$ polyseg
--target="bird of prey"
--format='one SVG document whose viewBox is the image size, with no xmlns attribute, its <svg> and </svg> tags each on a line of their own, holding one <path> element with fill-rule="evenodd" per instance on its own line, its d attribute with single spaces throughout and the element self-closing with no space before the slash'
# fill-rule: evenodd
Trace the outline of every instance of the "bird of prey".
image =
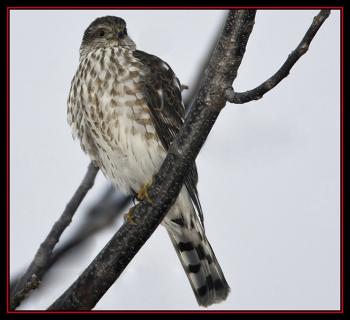
<svg viewBox="0 0 350 320">
<path fill-rule="evenodd" d="M 68 101 L 68 122 L 71 127 L 74 138 L 78 137 L 82 148 L 110 181 L 122 191 L 142 199 L 147 195 L 147 186 L 158 171 L 167 154 L 169 147 L 184 121 L 185 109 L 182 101 L 180 83 L 170 66 L 158 57 L 136 49 L 136 45 L 128 35 L 125 21 L 120 17 L 106 16 L 95 19 L 88 27 L 84 33 L 80 49 L 80 63 L 72 81 Z M 206 306 L 225 300 L 230 290 L 219 264 L 204 232 L 201 208 L 196 187 L 198 179 L 196 166 L 194 164 L 187 177 L 176 201 L 165 217 L 162 223 L 168 233 L 189 280 L 199 305 Z"/>
</svg>

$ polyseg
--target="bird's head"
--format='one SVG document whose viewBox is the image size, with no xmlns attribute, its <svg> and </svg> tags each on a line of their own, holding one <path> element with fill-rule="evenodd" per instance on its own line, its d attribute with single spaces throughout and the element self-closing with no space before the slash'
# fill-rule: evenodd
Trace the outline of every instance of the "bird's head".
<svg viewBox="0 0 350 320">
<path fill-rule="evenodd" d="M 80 49 L 80 53 L 81 57 L 96 49 L 104 47 L 119 47 L 131 50 L 135 50 L 136 48 L 135 44 L 127 34 L 126 22 L 121 18 L 113 16 L 104 16 L 106 17 L 101 17 L 94 20 L 85 31 Z"/>
</svg>

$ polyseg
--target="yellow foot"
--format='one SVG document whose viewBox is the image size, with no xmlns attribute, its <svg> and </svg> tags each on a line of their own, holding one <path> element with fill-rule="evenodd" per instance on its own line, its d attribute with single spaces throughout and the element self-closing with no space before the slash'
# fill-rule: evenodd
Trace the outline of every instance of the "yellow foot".
<svg viewBox="0 0 350 320">
<path fill-rule="evenodd" d="M 137 224 L 137 223 L 134 216 L 134 207 L 131 207 L 128 212 L 129 213 L 124 214 L 124 221 L 131 224 Z"/>
<path fill-rule="evenodd" d="M 153 200 L 150 197 L 148 191 L 149 187 L 152 185 L 153 181 L 153 176 L 152 179 L 150 183 L 145 183 L 141 188 L 138 193 L 137 192 L 136 199 L 139 201 L 141 201 L 145 199 L 152 204 L 153 204 Z"/>
</svg>

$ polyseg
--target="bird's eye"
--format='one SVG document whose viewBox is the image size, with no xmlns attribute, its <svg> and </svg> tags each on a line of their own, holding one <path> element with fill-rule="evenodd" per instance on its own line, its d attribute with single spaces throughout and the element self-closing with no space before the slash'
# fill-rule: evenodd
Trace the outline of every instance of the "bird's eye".
<svg viewBox="0 0 350 320">
<path fill-rule="evenodd" d="M 125 27 L 124 31 L 124 35 L 127 35 L 127 29 Z"/>
<path fill-rule="evenodd" d="M 99 36 L 102 37 L 105 35 L 105 31 L 104 30 L 100 30 L 99 32 Z"/>
</svg>

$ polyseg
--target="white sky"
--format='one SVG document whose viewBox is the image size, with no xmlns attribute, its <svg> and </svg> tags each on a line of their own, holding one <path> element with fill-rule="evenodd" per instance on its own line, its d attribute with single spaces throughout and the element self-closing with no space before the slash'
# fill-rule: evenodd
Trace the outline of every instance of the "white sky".
<svg viewBox="0 0 350 320">
<path fill-rule="evenodd" d="M 334 10 L 319 31 L 305 56 L 301 58 L 286 79 L 262 99 L 245 105 L 228 105 L 222 112 L 197 160 L 199 175 L 199 192 L 205 216 L 207 235 L 231 287 L 231 293 L 227 301 L 209 308 L 246 310 L 263 309 L 338 309 L 340 286 L 339 240 L 340 202 L 340 138 L 340 13 Z M 66 119 L 66 102 L 71 80 L 78 65 L 78 52 L 83 32 L 90 22 L 99 16 L 116 15 L 127 20 L 129 33 L 140 49 L 158 56 L 169 63 L 183 84 L 191 86 L 212 39 L 217 33 L 226 13 L 221 11 L 200 10 L 196 11 L 80 10 L 70 11 L 23 10 L 10 12 L 10 120 L 11 168 L 10 257 L 11 275 L 15 274 L 26 266 L 60 214 L 83 176 L 89 161 L 72 138 Z M 114 310 L 127 309 L 199 309 L 187 279 L 164 229 L 159 227 L 118 280 L 97 305 L 96 309 Z M 317 11 L 275 11 L 259 11 L 234 88 L 238 91 L 251 89 L 273 74 L 300 41 Z M 108 230 L 91 239 L 88 249 L 57 264 L 44 280 L 42 287 L 21 305 L 21 309 L 45 309 L 71 284 L 102 248 L 118 228 L 113 224 Z M 106 179 L 99 173 L 95 187 L 88 195 L 63 238 L 71 234 L 83 213 L 105 187 Z"/>
</svg>

